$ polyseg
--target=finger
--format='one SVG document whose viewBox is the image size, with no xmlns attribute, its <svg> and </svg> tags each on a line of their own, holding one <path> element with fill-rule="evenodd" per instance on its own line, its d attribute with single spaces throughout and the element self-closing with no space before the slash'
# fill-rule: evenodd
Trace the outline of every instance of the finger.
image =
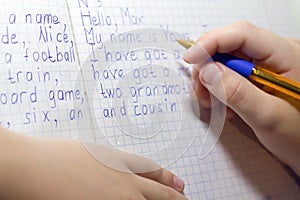
<svg viewBox="0 0 300 200">
<path fill-rule="evenodd" d="M 198 39 L 197 44 L 190 48 L 184 56 L 185 60 L 191 63 L 196 63 L 207 57 L 207 52 L 211 57 L 215 52 L 226 53 L 239 50 L 244 54 L 258 61 L 263 61 L 264 65 L 273 71 L 278 73 L 285 72 L 300 61 L 297 51 L 295 51 L 288 41 L 266 30 L 257 27 L 247 22 L 242 21 L 233 24 L 215 29 L 206 33 Z M 205 53 L 202 49 L 206 49 Z"/>
<path fill-rule="evenodd" d="M 237 115 L 236 114 L 231 108 L 227 107 L 226 110 L 226 119 L 230 119 L 228 120 L 235 118 Z"/>
<path fill-rule="evenodd" d="M 130 153 L 114 149 L 105 148 L 104 146 L 93 144 L 87 143 L 88 147 L 96 158 L 102 163 L 109 167 L 114 169 L 120 171 L 128 173 L 133 173 L 161 183 L 162 184 L 169 186 L 175 189 L 180 192 L 182 192 L 184 188 L 184 184 L 182 180 L 167 170 L 162 168 L 155 162 L 145 157 Z"/>
<path fill-rule="evenodd" d="M 129 173 L 144 173 L 154 171 L 162 168 L 161 167 L 161 166 L 149 159 L 132 153 L 126 152 L 121 150 L 108 148 L 104 146 L 95 144 L 93 143 L 83 143 L 86 148 L 91 154 L 94 157 L 99 161 L 105 165 L 116 170 Z"/>
<path fill-rule="evenodd" d="M 124 160 L 126 163 L 129 170 L 134 173 L 146 178 L 151 179 L 160 183 L 171 187 L 175 189 L 180 192 L 182 192 L 184 188 L 184 182 L 178 177 L 174 175 L 174 174 L 158 165 L 157 163 L 145 157 L 140 156 L 135 154 L 126 153 L 124 152 L 122 156 L 126 160 Z"/>
<path fill-rule="evenodd" d="M 187 200 L 187 198 L 182 194 L 175 190 L 170 187 L 166 186 L 154 181 L 147 179 L 140 179 L 140 181 L 141 181 L 139 185 L 141 188 L 140 188 L 143 194 L 147 200 Z"/>
<path fill-rule="evenodd" d="M 286 102 L 278 98 L 264 92 L 245 79 L 235 72 L 229 69 L 220 63 L 217 63 L 217 65 L 213 64 L 204 66 L 200 71 L 200 81 L 207 87 L 209 91 L 221 101 L 233 110 L 248 124 L 255 130 L 261 130 L 257 132 L 263 132 L 262 129 L 269 130 L 266 132 L 270 132 L 270 127 L 274 128 L 283 124 L 282 115 L 282 110 L 277 108 L 282 108 L 285 112 L 286 118 L 290 114 L 294 116 L 296 111 Z"/>
<path fill-rule="evenodd" d="M 191 95 L 190 95 L 191 97 L 196 99 L 204 108 L 211 108 L 211 96 L 209 92 L 202 84 L 199 79 L 199 70 L 198 70 L 194 68 L 192 74 L 192 78 L 191 82 L 192 90 L 190 91 Z"/>
<path fill-rule="evenodd" d="M 169 171 L 163 168 L 150 172 L 144 173 L 139 173 L 138 175 L 158 182 L 164 185 L 171 187 L 176 190 L 182 193 L 184 189 L 184 184 L 183 180 L 178 177 Z"/>
<path fill-rule="evenodd" d="M 171 187 L 175 189 L 180 192 L 182 192 L 184 188 L 184 184 L 183 180 L 182 180 L 169 171 L 165 169 L 160 166 L 155 162 L 147 158 L 133 154 L 130 154 L 126 153 L 126 156 L 125 161 L 130 171 L 139 175 L 146 178 L 151 179 L 160 183 Z"/>
<path fill-rule="evenodd" d="M 192 87 L 191 96 L 192 98 L 196 97 L 200 104 L 202 106 L 205 108 L 211 108 L 212 106 L 212 99 L 210 98 L 216 98 L 212 96 L 204 85 L 200 82 L 199 75 L 199 70 L 193 69 L 192 76 Z M 233 119 L 236 115 L 236 114 L 231 108 L 227 107 L 226 110 L 226 119 Z"/>
</svg>

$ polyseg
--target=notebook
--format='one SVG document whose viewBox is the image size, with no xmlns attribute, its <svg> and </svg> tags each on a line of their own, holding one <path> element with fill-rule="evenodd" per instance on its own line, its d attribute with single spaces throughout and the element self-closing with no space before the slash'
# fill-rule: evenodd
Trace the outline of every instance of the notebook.
<svg viewBox="0 0 300 200">
<path fill-rule="evenodd" d="M 3 127 L 34 136 L 68 138 L 83 141 L 89 149 L 88 143 L 99 144 L 145 156 L 174 172 L 186 182 L 185 195 L 190 199 L 298 199 L 300 195 L 299 187 L 290 171 L 279 162 L 260 145 L 247 126 L 240 121 L 229 122 L 224 119 L 224 107 L 218 107 L 210 113 L 202 113 L 194 102 L 190 93 L 190 75 L 192 67 L 181 60 L 185 50 L 176 43 L 177 38 L 195 39 L 208 30 L 239 20 L 246 20 L 284 36 L 295 37 L 300 33 L 299 28 L 294 25 L 297 18 L 294 14 L 295 1 L 277 1 L 259 0 L 244 2 L 234 0 L 226 1 L 206 1 L 192 0 L 187 2 L 175 0 L 159 1 L 105 1 L 101 0 L 25 1 L 13 0 L 2 2 L 0 24 L 0 60 L 1 64 L 0 75 L 0 123 Z"/>
</svg>

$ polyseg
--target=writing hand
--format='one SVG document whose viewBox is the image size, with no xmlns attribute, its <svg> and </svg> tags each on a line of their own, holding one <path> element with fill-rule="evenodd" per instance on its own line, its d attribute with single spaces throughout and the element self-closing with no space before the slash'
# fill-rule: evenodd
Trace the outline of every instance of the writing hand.
<svg viewBox="0 0 300 200">
<path fill-rule="evenodd" d="M 237 113 L 252 129 L 258 138 L 265 147 L 283 162 L 290 166 L 300 176 L 300 114 L 297 109 L 284 100 L 269 94 L 263 91 L 235 72 L 226 67 L 220 63 L 216 63 L 216 65 L 207 64 L 193 71 L 193 84 L 197 98 L 202 106 L 208 108 L 212 107 L 210 94 L 215 98 L 228 106 L 227 117 L 232 119 Z M 208 56 L 203 54 L 203 48 L 211 56 L 217 52 L 222 53 L 230 53 L 253 62 L 274 72 L 280 74 L 298 82 L 300 81 L 300 42 L 295 40 L 281 37 L 244 21 L 240 21 L 233 24 L 215 29 L 204 34 L 197 40 L 196 45 L 192 46 L 187 52 L 184 57 L 187 62 L 196 64 L 203 61 Z M 225 89 L 225 98 L 222 92 L 223 86 Z"/>
</svg>

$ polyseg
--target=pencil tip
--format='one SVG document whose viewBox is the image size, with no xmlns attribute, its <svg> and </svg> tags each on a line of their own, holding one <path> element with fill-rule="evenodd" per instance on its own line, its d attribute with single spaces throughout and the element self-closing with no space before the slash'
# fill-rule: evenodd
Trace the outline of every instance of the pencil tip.
<svg viewBox="0 0 300 200">
<path fill-rule="evenodd" d="M 184 47 L 188 49 L 189 48 L 194 44 L 191 42 L 191 41 L 183 39 L 177 39 L 177 42 Z"/>
</svg>

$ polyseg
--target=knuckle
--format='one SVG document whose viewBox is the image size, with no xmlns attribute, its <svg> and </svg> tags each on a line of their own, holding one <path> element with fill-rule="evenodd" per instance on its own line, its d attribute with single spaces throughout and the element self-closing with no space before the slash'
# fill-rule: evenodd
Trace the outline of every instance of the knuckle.
<svg viewBox="0 0 300 200">
<path fill-rule="evenodd" d="M 245 91 L 242 87 L 242 80 L 240 79 L 231 79 L 231 81 L 229 83 L 227 88 L 226 89 L 226 104 L 230 106 L 233 106 L 241 102 L 245 99 L 246 93 L 246 89 Z"/>
</svg>

